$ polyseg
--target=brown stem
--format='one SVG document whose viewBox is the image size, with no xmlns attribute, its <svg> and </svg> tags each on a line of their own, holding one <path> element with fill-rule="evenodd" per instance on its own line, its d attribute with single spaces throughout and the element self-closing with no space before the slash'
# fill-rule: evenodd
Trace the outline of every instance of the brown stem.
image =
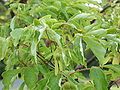
<svg viewBox="0 0 120 90">
<path fill-rule="evenodd" d="M 111 81 L 108 87 L 109 90 L 110 90 L 110 89 L 113 85 L 117 85 L 118 89 L 119 88 L 118 81 L 120 81 L 120 78 L 114 81 Z"/>
<path fill-rule="evenodd" d="M 71 75 L 78 72 L 87 71 L 91 69 L 92 68 L 83 68 L 85 69 L 80 69 L 70 73 L 68 74 Z"/>
</svg>

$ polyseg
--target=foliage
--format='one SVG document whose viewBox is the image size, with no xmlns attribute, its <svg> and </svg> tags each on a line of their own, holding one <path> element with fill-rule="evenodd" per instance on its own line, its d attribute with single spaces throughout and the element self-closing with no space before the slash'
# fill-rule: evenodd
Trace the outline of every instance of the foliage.
<svg viewBox="0 0 120 90">
<path fill-rule="evenodd" d="M 20 78 L 24 81 L 19 89 L 23 90 L 24 86 L 27 85 L 28 90 L 107 90 L 111 87 L 111 82 L 117 80 L 120 76 L 120 48 L 119 50 L 120 44 L 120 5 L 119 0 L 109 0 L 112 2 L 108 2 L 108 0 L 103 0 L 103 2 L 99 3 L 93 0 L 20 0 L 22 1 L 16 0 L 11 0 L 6 2 L 4 6 L 1 2 L 0 10 L 1 15 L 0 16 L 0 60 L 3 61 L 6 65 L 4 73 L 2 74 L 3 78 L 4 90 L 9 90 L 9 89 L 16 78 Z M 98 66 L 93 66 L 88 69 L 90 60 L 98 61 Z M 90 50 L 95 59 L 88 58 L 86 54 L 89 52 Z M 83 72 L 89 71 L 89 80 Z M 5 12 L 4 13 L 1 11 L 4 7 Z M 78 66 L 82 67 L 78 69 L 74 68 Z"/>
</svg>

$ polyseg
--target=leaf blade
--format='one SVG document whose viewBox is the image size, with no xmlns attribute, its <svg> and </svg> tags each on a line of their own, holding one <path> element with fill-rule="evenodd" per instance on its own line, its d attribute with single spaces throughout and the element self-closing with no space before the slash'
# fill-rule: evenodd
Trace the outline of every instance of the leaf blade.
<svg viewBox="0 0 120 90">
<path fill-rule="evenodd" d="M 108 90 L 108 85 L 105 74 L 104 73 L 102 70 L 102 69 L 94 67 L 92 67 L 90 71 L 90 78 L 93 80 L 96 90 Z"/>
</svg>

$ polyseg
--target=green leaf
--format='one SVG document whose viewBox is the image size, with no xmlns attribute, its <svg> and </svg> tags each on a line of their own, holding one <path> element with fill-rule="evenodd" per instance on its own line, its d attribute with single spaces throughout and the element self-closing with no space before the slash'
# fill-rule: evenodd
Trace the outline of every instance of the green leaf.
<svg viewBox="0 0 120 90">
<path fill-rule="evenodd" d="M 98 59 L 100 63 L 100 64 L 104 64 L 103 61 L 104 63 L 104 58 L 106 51 L 106 50 L 97 40 L 96 42 L 96 38 L 90 37 L 84 37 L 84 40 L 88 46 L 93 52 L 94 54 Z"/>
<path fill-rule="evenodd" d="M 72 55 L 70 56 L 75 57 L 71 59 L 76 62 L 78 65 L 78 63 L 84 65 L 85 65 L 85 60 L 84 55 L 82 42 L 82 38 L 78 35 L 76 35 L 76 37 L 74 41 L 74 42 L 73 46 L 74 44 L 72 52 L 74 52 L 70 54 Z"/>
<path fill-rule="evenodd" d="M 17 46 L 21 37 L 23 33 L 23 29 L 22 28 L 18 28 L 14 30 L 10 33 L 14 41 L 14 46 Z"/>
<path fill-rule="evenodd" d="M 48 82 L 48 80 L 47 79 L 44 79 L 40 80 L 37 84 L 37 88 L 36 86 L 35 90 L 46 90 Z"/>
<path fill-rule="evenodd" d="M 49 71 L 48 67 L 45 65 L 38 65 L 38 68 L 40 72 L 44 75 L 48 73 Z"/>
<path fill-rule="evenodd" d="M 55 69 L 55 75 L 57 75 L 59 71 L 58 64 L 58 60 L 57 62 L 56 57 L 54 57 Z"/>
<path fill-rule="evenodd" d="M 10 26 L 11 30 L 14 30 L 15 28 L 15 22 L 16 16 L 14 16 L 11 21 Z"/>
<path fill-rule="evenodd" d="M 117 73 L 120 74 L 120 65 L 114 65 L 110 64 L 112 65 L 105 65 L 102 67 L 108 68 Z"/>
<path fill-rule="evenodd" d="M 87 19 L 94 18 L 94 16 L 89 13 L 83 13 L 76 15 L 69 19 L 69 21 L 73 20 L 71 21 L 75 20 L 82 19 Z"/>
<path fill-rule="evenodd" d="M 118 51 L 116 54 L 115 52 L 113 59 L 112 64 L 116 64 L 119 65 L 120 61 L 120 53 Z"/>
<path fill-rule="evenodd" d="M 30 89 L 31 89 L 35 88 L 36 84 L 36 83 L 38 80 L 38 71 L 36 67 L 28 67 L 24 69 L 24 80 L 26 81 L 24 81 L 28 87 Z"/>
<path fill-rule="evenodd" d="M 56 42 L 62 49 L 61 45 L 61 41 L 60 43 L 61 36 L 53 30 L 51 29 L 50 29 L 46 32 L 48 32 L 49 36 L 51 39 L 52 40 L 56 41 Z"/>
<path fill-rule="evenodd" d="M 13 81 L 12 81 L 15 76 L 22 70 L 18 69 L 13 69 L 15 70 L 10 70 L 6 71 L 2 74 L 3 78 L 3 80 L 4 90 L 9 90 L 10 86 L 11 85 Z"/>
<path fill-rule="evenodd" d="M 62 86 L 62 90 L 77 90 L 77 89 L 76 85 L 71 82 L 65 82 Z"/>
<path fill-rule="evenodd" d="M 103 71 L 102 70 L 102 69 L 96 67 L 92 67 L 90 71 L 90 78 L 93 80 L 96 90 L 108 90 L 108 81 L 107 83 L 106 77 Z"/>
<path fill-rule="evenodd" d="M 41 21 L 43 25 L 35 26 L 34 25 L 33 30 L 36 30 L 40 32 L 38 39 L 38 42 L 41 40 L 42 36 L 43 35 L 46 28 L 46 25 L 43 19 L 43 22 L 41 19 Z"/>
<path fill-rule="evenodd" d="M 31 16 L 24 14 L 19 14 L 19 18 L 22 20 L 27 24 L 31 24 L 33 22 L 33 18 Z"/>
<path fill-rule="evenodd" d="M 20 85 L 19 90 L 24 90 L 25 83 L 24 82 Z"/>
<path fill-rule="evenodd" d="M 47 77 L 49 81 L 48 84 L 48 88 L 49 86 L 50 90 L 60 90 L 59 83 L 60 75 L 57 75 L 57 76 L 53 73 L 55 72 L 51 72 L 49 73 L 48 73 Z"/>
<path fill-rule="evenodd" d="M 32 42 L 31 49 L 31 53 L 34 57 L 35 59 L 35 63 L 37 63 L 37 42 L 36 44 L 33 40 Z"/>
<path fill-rule="evenodd" d="M 40 25 L 40 21 L 39 20 L 35 18 L 33 21 L 33 22 L 35 26 L 39 26 Z"/>
<path fill-rule="evenodd" d="M 87 35 L 92 35 L 101 37 L 106 35 L 107 34 L 107 30 L 105 29 L 98 29 L 100 30 L 96 30 L 88 32 Z"/>
<path fill-rule="evenodd" d="M 86 85 L 86 87 L 82 90 L 94 90 L 96 89 L 92 86 L 94 85 Z"/>
<path fill-rule="evenodd" d="M 69 27 L 77 29 L 75 25 L 73 24 L 62 22 L 57 23 L 53 24 L 51 28 L 54 29 L 56 29 L 63 25 L 69 26 Z"/>
<path fill-rule="evenodd" d="M 4 58 L 6 55 L 8 47 L 9 44 L 8 39 L 7 39 L 0 37 L 0 60 L 4 59 Z"/>
</svg>

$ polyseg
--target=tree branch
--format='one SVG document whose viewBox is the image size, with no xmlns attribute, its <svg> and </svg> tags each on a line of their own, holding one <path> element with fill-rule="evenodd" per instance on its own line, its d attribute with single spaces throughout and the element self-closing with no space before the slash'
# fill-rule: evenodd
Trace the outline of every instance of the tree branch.
<svg viewBox="0 0 120 90">
<path fill-rule="evenodd" d="M 78 72 L 87 71 L 91 69 L 92 68 L 83 68 L 85 69 L 80 69 L 70 73 L 68 74 L 71 75 Z"/>
</svg>

